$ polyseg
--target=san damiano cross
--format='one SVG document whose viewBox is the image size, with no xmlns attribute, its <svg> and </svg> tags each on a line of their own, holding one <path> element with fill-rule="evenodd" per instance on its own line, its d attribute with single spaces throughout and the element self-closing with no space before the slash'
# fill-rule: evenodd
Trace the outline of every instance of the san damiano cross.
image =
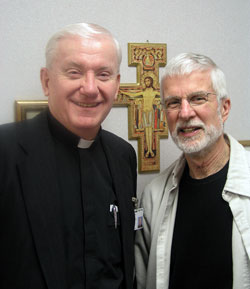
<svg viewBox="0 0 250 289">
<path fill-rule="evenodd" d="M 136 66 L 137 78 L 137 82 L 134 84 L 121 84 L 117 99 L 114 104 L 114 106 L 128 106 L 128 129 L 129 139 L 138 139 L 138 154 L 139 172 L 156 171 L 160 170 L 160 143 L 159 138 L 168 137 L 168 131 L 165 113 L 161 105 L 160 99 L 159 66 L 166 66 L 166 44 L 136 43 L 128 43 L 128 66 Z"/>
</svg>

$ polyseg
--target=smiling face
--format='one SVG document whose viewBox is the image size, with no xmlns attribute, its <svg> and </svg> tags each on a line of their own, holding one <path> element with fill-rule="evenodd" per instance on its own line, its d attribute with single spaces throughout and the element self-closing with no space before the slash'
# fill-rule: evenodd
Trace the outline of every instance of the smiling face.
<svg viewBox="0 0 250 289">
<path fill-rule="evenodd" d="M 117 53 L 114 42 L 110 38 L 106 37 L 98 39 L 84 39 L 78 36 L 70 36 L 59 40 L 54 58 L 50 67 L 41 69 L 41 80 L 44 92 L 48 99 L 49 108 L 53 116 L 63 125 L 69 130 L 80 137 L 87 139 L 94 139 L 99 129 L 101 124 L 108 114 L 117 95 L 120 81 L 120 76 L 118 72 L 118 64 Z"/>
<path fill-rule="evenodd" d="M 174 110 L 166 111 L 168 126 L 173 139 L 179 148 L 187 154 L 198 153 L 202 152 L 214 145 L 221 138 L 223 138 L 223 124 L 227 118 L 230 108 L 230 99 L 225 99 L 221 100 L 221 104 L 219 105 L 216 95 L 210 94 L 207 102 L 199 106 L 191 107 L 186 98 L 189 95 L 199 92 L 214 92 L 211 81 L 210 75 L 210 71 L 195 71 L 187 75 L 175 76 L 166 78 L 163 82 L 164 101 L 169 97 L 179 97 L 183 99 L 179 110 Z"/>
</svg>

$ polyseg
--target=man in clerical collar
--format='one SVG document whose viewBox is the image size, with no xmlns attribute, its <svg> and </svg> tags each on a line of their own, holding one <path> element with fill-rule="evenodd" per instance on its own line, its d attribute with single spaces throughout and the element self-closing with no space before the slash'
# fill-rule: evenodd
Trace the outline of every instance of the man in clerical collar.
<svg viewBox="0 0 250 289">
<path fill-rule="evenodd" d="M 144 212 L 144 230 L 137 233 L 136 248 L 136 266 L 138 289 L 202 289 L 222 289 L 250 288 L 250 153 L 237 141 L 231 136 L 224 133 L 224 125 L 230 112 L 231 102 L 227 94 L 225 78 L 224 74 L 212 60 L 206 56 L 193 53 L 182 53 L 169 61 L 162 76 L 161 87 L 161 95 L 162 103 L 165 109 L 168 125 L 173 141 L 183 153 L 180 158 L 164 171 L 146 187 L 142 195 L 141 202 Z"/>
<path fill-rule="evenodd" d="M 4 125 L 0 126 L 0 198 L 1 202 L 0 211 L 1 216 L 0 259 L 1 268 L 0 277 L 0 289 L 36 288 L 61 289 L 131 289 L 133 285 L 134 265 L 134 229 L 135 225 L 134 204 L 136 189 L 136 155 L 131 145 L 114 134 L 101 129 L 101 124 L 108 114 L 118 93 L 120 81 L 119 69 L 122 55 L 120 45 L 108 30 L 96 24 L 79 23 L 67 26 L 53 35 L 48 42 L 46 49 L 46 67 L 42 68 L 40 75 L 44 93 L 48 98 L 48 109 L 32 119 L 23 122 Z"/>
</svg>

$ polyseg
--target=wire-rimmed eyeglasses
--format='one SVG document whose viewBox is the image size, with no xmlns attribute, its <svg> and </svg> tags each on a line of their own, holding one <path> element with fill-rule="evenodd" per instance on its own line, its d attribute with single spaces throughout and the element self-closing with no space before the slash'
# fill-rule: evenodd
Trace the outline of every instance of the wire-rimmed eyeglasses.
<svg viewBox="0 0 250 289">
<path fill-rule="evenodd" d="M 209 95 L 217 95 L 214 93 L 210 92 L 206 92 L 200 91 L 202 92 L 196 92 L 189 95 L 185 98 L 183 98 L 175 96 L 168 96 L 164 101 L 165 109 L 168 111 L 180 110 L 182 102 L 183 99 L 187 100 L 187 101 L 191 107 L 199 106 L 206 103 L 208 101 L 209 97 Z"/>
</svg>

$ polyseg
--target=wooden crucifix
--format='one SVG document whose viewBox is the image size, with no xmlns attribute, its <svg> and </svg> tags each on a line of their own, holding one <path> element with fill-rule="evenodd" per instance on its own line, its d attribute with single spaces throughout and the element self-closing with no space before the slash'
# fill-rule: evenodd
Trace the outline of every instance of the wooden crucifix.
<svg viewBox="0 0 250 289">
<path fill-rule="evenodd" d="M 159 138 L 168 137 L 168 129 L 165 114 L 160 102 L 159 66 L 166 66 L 166 44 L 136 43 L 128 43 L 128 66 L 136 66 L 137 74 L 137 79 L 135 84 L 121 84 L 117 99 L 114 104 L 114 106 L 128 106 L 128 129 L 129 139 L 138 139 L 138 154 L 139 172 L 159 171 L 160 167 L 160 143 Z"/>
</svg>

